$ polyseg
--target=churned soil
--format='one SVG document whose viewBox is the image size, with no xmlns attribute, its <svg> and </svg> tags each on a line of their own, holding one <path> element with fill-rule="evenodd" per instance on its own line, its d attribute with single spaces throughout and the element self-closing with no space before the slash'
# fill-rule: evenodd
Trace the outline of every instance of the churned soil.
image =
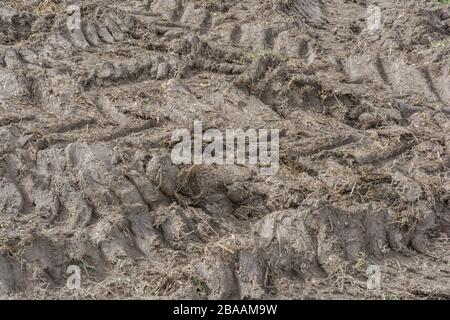
<svg viewBox="0 0 450 320">
<path fill-rule="evenodd" d="M 367 28 L 370 0 L 89 0 L 66 2 L 62 0 L 1 0 L 0 9 L 0 298 L 53 298 L 325 299 L 450 299 L 450 7 L 435 0 L 402 1 L 377 0 L 382 19 L 378 30 Z M 204 128 L 280 129 L 280 170 L 273 176 L 264 176 L 256 165 L 174 165 L 170 159 L 172 131 L 182 128 L 191 129 L 195 120 L 202 120 Z M 79 3 L 81 10 L 81 29 L 69 31 L 67 5 Z M 375 264 L 381 270 L 381 289 L 368 291 L 366 270 Z M 66 286 L 70 264 L 81 268 L 81 288 L 75 291 Z"/>
</svg>

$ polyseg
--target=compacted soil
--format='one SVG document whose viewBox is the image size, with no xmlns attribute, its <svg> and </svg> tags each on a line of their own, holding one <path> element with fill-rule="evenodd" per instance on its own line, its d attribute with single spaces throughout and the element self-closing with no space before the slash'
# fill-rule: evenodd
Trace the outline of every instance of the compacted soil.
<svg viewBox="0 0 450 320">
<path fill-rule="evenodd" d="M 366 0 L 82 0 L 2 0 L 0 4 L 0 298 L 16 298 L 291 299 L 450 299 L 450 6 L 434 0 Z M 258 165 L 173 165 L 170 156 L 173 130 L 193 127 L 194 120 L 202 120 L 204 128 L 280 129 L 280 170 L 273 176 L 262 175 Z M 367 290 L 368 266 L 379 266 L 382 286 L 375 290 Z M 80 289 L 67 287 L 67 267 L 75 265 L 81 269 Z M 70 29 L 67 22 L 77 14 L 69 5 L 81 6 L 81 29 Z M 381 17 L 379 29 L 371 26 L 377 6 Z"/>
</svg>

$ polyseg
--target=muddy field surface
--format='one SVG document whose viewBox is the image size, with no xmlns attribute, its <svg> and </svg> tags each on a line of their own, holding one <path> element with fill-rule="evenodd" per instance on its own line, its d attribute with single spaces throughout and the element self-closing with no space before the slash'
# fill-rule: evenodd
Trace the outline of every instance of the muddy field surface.
<svg viewBox="0 0 450 320">
<path fill-rule="evenodd" d="M 72 4 L 61 0 L 1 0 L 0 11 L 0 298 L 70 298 L 311 299 L 334 298 L 367 299 L 450 299 L 450 6 L 434 1 L 379 0 L 381 28 L 368 30 L 367 15 L 371 1 L 357 0 L 127 0 L 81 0 L 81 30 L 70 30 L 67 21 L 74 13 L 66 8 Z M 205 128 L 280 128 L 280 170 L 273 176 L 262 175 L 257 165 L 173 165 L 170 158 L 172 130 L 192 127 L 194 120 L 202 120 Z M 367 267 L 380 266 L 382 283 L 380 290 L 367 290 Z M 77 291 L 67 287 L 67 268 L 73 264 L 81 269 L 81 287 Z"/>
</svg>

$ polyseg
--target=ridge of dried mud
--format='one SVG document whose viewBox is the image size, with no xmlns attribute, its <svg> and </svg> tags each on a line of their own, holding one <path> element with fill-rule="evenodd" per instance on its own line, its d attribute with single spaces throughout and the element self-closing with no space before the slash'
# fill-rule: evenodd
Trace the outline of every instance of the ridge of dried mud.
<svg viewBox="0 0 450 320">
<path fill-rule="evenodd" d="M 450 120 L 450 7 L 431 1 L 376 1 L 382 10 L 382 30 L 370 34 L 365 27 L 368 2 L 337 0 L 228 0 L 82 1 L 82 32 L 67 32 L 66 2 L 55 0 L 3 0 L 0 6 L 0 296 L 4 298 L 78 298 L 303 299 L 344 298 L 395 299 L 399 298 L 450 299 Z M 281 128 L 281 169 L 275 176 L 263 176 L 253 166 L 175 166 L 170 162 L 171 132 L 178 128 L 191 128 L 194 120 L 202 120 L 207 128 Z M 382 290 L 369 292 L 366 287 L 366 267 L 376 264 L 382 268 Z M 66 287 L 68 265 L 78 265 L 82 270 L 82 289 L 73 291 Z"/>
</svg>

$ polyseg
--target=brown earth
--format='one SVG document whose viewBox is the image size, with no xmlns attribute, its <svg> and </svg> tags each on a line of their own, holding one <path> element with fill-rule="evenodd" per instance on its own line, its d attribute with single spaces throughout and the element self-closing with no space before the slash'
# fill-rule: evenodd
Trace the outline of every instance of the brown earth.
<svg viewBox="0 0 450 320">
<path fill-rule="evenodd" d="M 351 0 L 85 0 L 81 2 L 82 31 L 68 32 L 66 4 L 63 0 L 1 0 L 0 11 L 0 298 L 81 298 L 304 299 L 342 298 L 359 299 L 450 299 L 450 17 L 450 6 L 433 1 L 378 0 L 382 15 L 382 28 L 374 33 L 367 30 L 367 8 L 371 1 Z M 173 165 L 170 159 L 172 130 L 192 127 L 194 120 L 203 120 L 206 128 L 281 128 L 281 168 L 275 176 L 262 176 L 256 166 Z M 378 264 L 382 274 L 382 290 L 366 290 L 367 267 Z M 78 265 L 82 271 L 81 290 L 69 290 L 66 286 L 68 265 Z"/>
</svg>

